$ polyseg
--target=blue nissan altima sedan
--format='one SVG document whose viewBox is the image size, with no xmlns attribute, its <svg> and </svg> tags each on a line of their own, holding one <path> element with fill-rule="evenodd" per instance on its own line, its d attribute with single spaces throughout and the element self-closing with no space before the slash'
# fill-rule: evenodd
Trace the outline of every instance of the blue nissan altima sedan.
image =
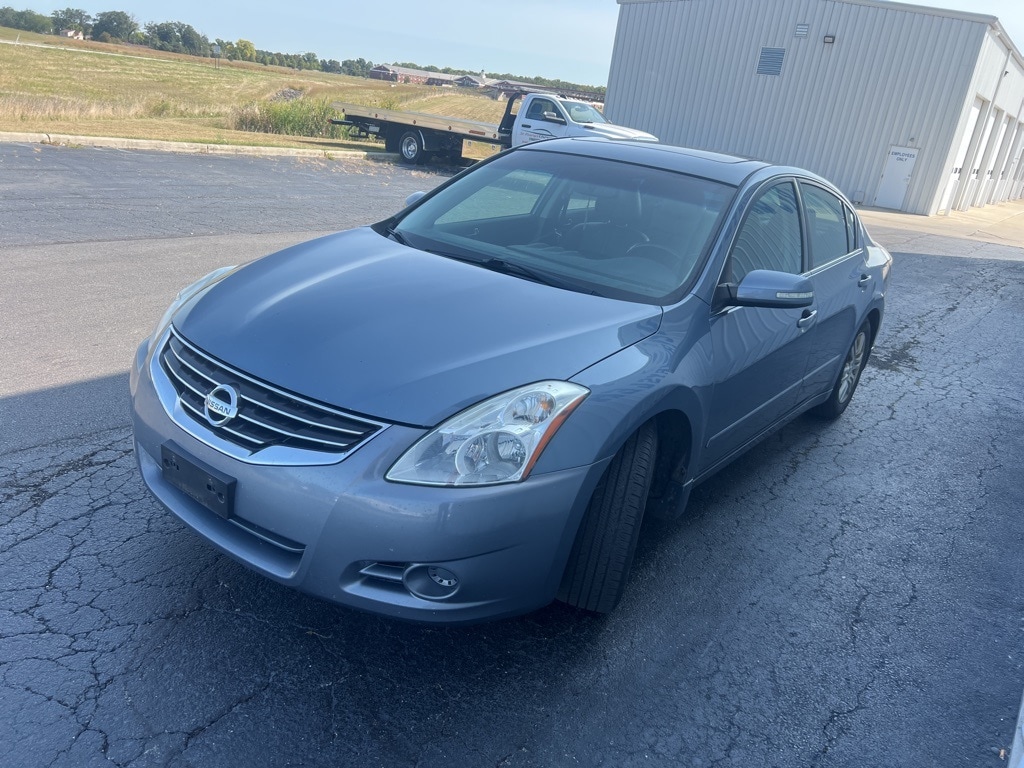
<svg viewBox="0 0 1024 768">
<path fill-rule="evenodd" d="M 339 604 L 413 621 L 458 624 L 529 612 L 557 599 L 590 612 L 609 612 L 623 597 L 643 516 L 680 514 L 693 487 L 781 425 L 807 411 L 829 420 L 839 417 L 851 401 L 881 323 L 892 257 L 869 237 L 852 206 L 833 185 L 804 170 L 676 147 L 564 138 L 513 148 L 456 176 L 385 221 L 299 245 L 238 267 L 220 269 L 181 291 L 133 360 L 131 385 L 136 456 L 145 483 L 161 504 L 219 549 L 269 578 Z"/>
</svg>

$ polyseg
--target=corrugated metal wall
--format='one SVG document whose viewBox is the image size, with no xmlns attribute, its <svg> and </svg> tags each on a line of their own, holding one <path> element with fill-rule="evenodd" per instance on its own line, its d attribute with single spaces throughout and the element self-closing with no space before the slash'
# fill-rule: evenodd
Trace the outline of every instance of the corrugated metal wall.
<svg viewBox="0 0 1024 768">
<path fill-rule="evenodd" d="M 970 207 L 1019 198 L 1021 193 L 1019 182 L 1023 171 L 1021 159 L 1022 146 L 1021 138 L 1024 133 L 1024 63 L 1014 55 L 1006 41 L 1000 39 L 995 29 L 990 28 L 983 43 L 974 76 L 968 88 L 967 98 L 981 104 L 978 125 L 966 125 L 964 136 L 969 132 L 976 134 L 977 141 L 972 140 L 964 162 L 954 161 L 953 166 L 962 168 L 960 173 L 954 173 L 949 182 L 952 188 L 945 190 L 936 208 L 941 211 L 951 207 L 965 210 Z"/>
<path fill-rule="evenodd" d="M 977 90 L 986 88 L 994 66 L 1002 73 L 1004 60 L 988 62 L 989 17 L 966 18 L 947 12 L 898 4 L 830 0 L 620 0 L 620 13 L 608 86 L 606 112 L 613 121 L 647 130 L 669 143 L 728 152 L 806 167 L 832 179 L 852 200 L 872 205 L 891 147 L 917 148 L 917 159 L 902 210 L 933 213 L 947 184 Z M 761 47 L 786 49 L 780 77 L 756 74 Z"/>
</svg>

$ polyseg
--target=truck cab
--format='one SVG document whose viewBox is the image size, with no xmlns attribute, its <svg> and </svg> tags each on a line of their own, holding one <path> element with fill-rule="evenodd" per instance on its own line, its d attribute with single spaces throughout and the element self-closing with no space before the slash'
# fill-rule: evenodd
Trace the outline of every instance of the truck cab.
<svg viewBox="0 0 1024 768">
<path fill-rule="evenodd" d="M 509 138 L 510 145 L 514 146 L 544 139 L 583 136 L 600 136 L 611 138 L 654 142 L 658 139 L 649 133 L 611 124 L 594 105 L 588 102 L 550 93 L 525 93 L 510 97 L 498 132 Z"/>
</svg>

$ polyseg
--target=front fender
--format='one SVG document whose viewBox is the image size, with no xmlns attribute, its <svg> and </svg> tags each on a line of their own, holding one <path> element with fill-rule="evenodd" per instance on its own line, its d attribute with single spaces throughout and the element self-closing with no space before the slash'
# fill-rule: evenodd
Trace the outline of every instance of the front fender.
<svg viewBox="0 0 1024 768">
<path fill-rule="evenodd" d="M 550 471 L 610 460 L 631 434 L 647 421 L 671 413 L 684 420 L 689 428 L 682 454 L 692 457 L 697 455 L 704 428 L 706 403 L 712 386 L 709 336 L 703 335 L 693 343 L 676 344 L 671 333 L 659 333 L 606 358 L 576 375 L 571 380 L 589 388 L 592 392 L 560 429 L 539 460 L 535 471 Z"/>
</svg>

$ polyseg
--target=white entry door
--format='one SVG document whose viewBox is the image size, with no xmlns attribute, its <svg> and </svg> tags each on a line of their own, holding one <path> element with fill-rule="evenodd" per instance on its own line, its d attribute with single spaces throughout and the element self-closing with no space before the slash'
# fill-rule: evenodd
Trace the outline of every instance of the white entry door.
<svg viewBox="0 0 1024 768">
<path fill-rule="evenodd" d="M 892 146 L 890 150 L 874 202 L 874 206 L 898 210 L 902 210 L 907 190 L 911 180 L 918 153 L 918 148 Z"/>
</svg>

